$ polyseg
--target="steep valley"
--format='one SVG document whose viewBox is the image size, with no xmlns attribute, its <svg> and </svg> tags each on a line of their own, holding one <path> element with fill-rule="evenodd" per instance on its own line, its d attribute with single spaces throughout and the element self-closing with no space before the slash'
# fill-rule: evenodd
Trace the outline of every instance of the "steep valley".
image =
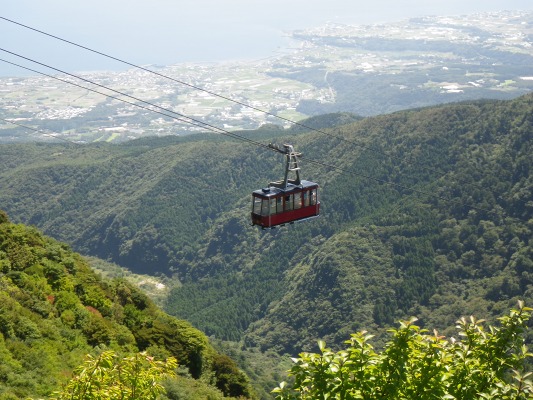
<svg viewBox="0 0 533 400">
<path fill-rule="evenodd" d="M 322 216 L 312 221 L 264 231 L 249 225 L 250 193 L 283 175 L 282 157 L 262 148 L 218 135 L 199 134 L 186 137 L 145 138 L 121 144 L 0 144 L 0 208 L 6 211 L 12 221 L 33 225 L 84 254 L 98 257 L 139 273 L 164 276 L 176 282 L 165 301 L 166 312 L 190 322 L 213 339 L 238 343 L 240 348 L 282 355 L 315 348 L 317 339 L 325 339 L 332 347 L 339 346 L 353 331 L 368 330 L 382 340 L 385 330 L 399 320 L 416 314 L 421 325 L 449 334 L 459 316 L 472 314 L 492 320 L 521 300 L 533 305 L 533 180 L 531 174 L 533 147 L 533 96 L 529 94 L 513 100 L 465 102 L 410 110 L 329 125 L 319 120 L 346 121 L 333 115 L 313 118 L 319 129 L 283 129 L 274 125 L 237 134 L 262 143 L 292 143 L 302 154 L 302 176 L 321 184 Z"/>
</svg>

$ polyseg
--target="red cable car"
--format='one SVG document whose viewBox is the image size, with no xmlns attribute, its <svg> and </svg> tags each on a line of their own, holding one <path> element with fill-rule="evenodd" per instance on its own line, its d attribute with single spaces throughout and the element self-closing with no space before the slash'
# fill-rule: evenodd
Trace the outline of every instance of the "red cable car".
<svg viewBox="0 0 533 400">
<path fill-rule="evenodd" d="M 263 228 L 273 228 L 276 226 L 312 218 L 319 216 L 320 203 L 318 199 L 318 184 L 304 180 L 300 180 L 298 162 L 297 158 L 302 154 L 295 152 L 292 145 L 284 144 L 284 150 L 270 144 L 270 147 L 286 155 L 286 163 L 285 178 L 283 181 L 271 182 L 267 188 L 257 190 L 252 193 L 252 210 L 251 217 L 253 225 L 257 225 Z M 295 172 L 296 176 L 294 180 L 288 179 L 289 172 Z"/>
</svg>

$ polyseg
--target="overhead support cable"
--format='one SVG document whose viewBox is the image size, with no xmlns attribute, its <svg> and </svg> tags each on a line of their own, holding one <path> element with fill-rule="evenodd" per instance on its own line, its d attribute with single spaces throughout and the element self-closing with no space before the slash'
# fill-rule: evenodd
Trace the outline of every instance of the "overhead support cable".
<svg viewBox="0 0 533 400">
<path fill-rule="evenodd" d="M 247 103 L 239 101 L 212 91 L 203 88 L 169 76 L 111 55 L 46 32 L 30 26 L 5 17 L 0 16 L 0 19 L 38 33 L 93 53 L 132 67 L 188 87 L 234 103 L 262 113 L 308 130 L 341 140 L 363 149 L 409 165 L 420 165 L 420 163 L 407 160 L 403 157 L 395 156 L 384 152 L 378 149 L 351 140 L 339 135 L 319 129 L 311 127 L 299 122 L 283 117 Z M 429 166 L 422 166 L 423 169 L 440 174 L 442 172 L 436 168 Z M 467 185 L 481 189 L 486 189 L 482 186 L 468 181 Z M 220 131 L 229 132 L 217 127 L 195 120 L 195 121 L 203 125 L 210 126 Z M 136 99 L 141 102 L 144 100 Z M 525 201 L 519 200 L 525 204 Z"/>
<path fill-rule="evenodd" d="M 172 119 L 203 128 L 207 130 L 237 139 L 263 148 L 272 151 L 276 151 L 268 146 L 262 143 L 242 136 L 199 120 L 195 119 L 146 101 L 138 99 L 135 97 L 89 80 L 60 70 L 10 51 L 0 48 L 0 50 L 36 63 L 43 66 L 47 67 L 70 76 L 119 94 L 139 101 L 147 106 L 139 104 L 84 86 L 68 80 L 20 65 L 4 59 L 0 59 L 1 61 L 41 75 L 96 93 L 121 102 L 168 117 Z M 157 108 L 163 110 L 158 112 Z"/>
<path fill-rule="evenodd" d="M 74 144 L 79 145 L 79 143 L 73 141 L 56 135 L 59 135 L 59 133 L 50 133 L 43 131 L 45 130 L 35 128 L 25 125 L 22 124 L 12 120 L 1 118 L 0 119 L 0 120 L 10 124 L 18 126 L 32 131 L 41 133 L 41 134 L 45 135 L 67 142 Z"/>
<path fill-rule="evenodd" d="M 100 84 L 74 74 L 69 73 L 48 65 L 10 51 L 2 48 L 0 50 L 26 60 L 56 71 L 71 77 L 102 88 L 147 105 L 145 106 L 86 87 L 71 81 L 23 66 L 4 59 L 0 59 L 1 61 L 36 73 L 107 97 L 143 109 L 189 124 L 197 126 L 208 130 L 212 132 L 224 135 L 270 151 L 279 152 L 276 148 L 237 134 L 202 121 L 192 118 L 155 104 L 135 97 Z M 404 190 L 408 190 L 431 197 L 437 198 L 447 202 L 452 202 L 473 209 L 485 212 L 491 211 L 475 206 L 462 203 L 458 200 L 449 199 L 438 195 L 434 193 L 420 190 L 412 186 L 407 186 L 373 177 L 350 170 L 344 169 L 337 166 L 314 160 L 301 157 L 305 160 L 313 164 L 318 165 L 346 174 L 360 177 L 390 186 Z"/>
<path fill-rule="evenodd" d="M 105 89 L 120 95 L 148 105 L 193 121 L 192 125 L 203 127 L 207 129 L 220 130 L 221 129 L 208 123 L 206 123 L 184 115 L 173 110 L 159 106 L 123 92 L 98 83 L 82 77 L 62 70 L 24 56 L 2 48 L 0 48 L 0 51 L 2 51 L 15 56 L 53 70 L 60 73 L 88 83 Z M 91 89 L 48 74 L 43 73 L 2 59 L 5 62 L 46 76 L 69 84 L 73 84 L 78 87 L 92 91 L 99 94 L 106 95 L 105 93 L 99 92 Z M 108 97 L 122 101 L 122 100 L 108 95 Z M 162 114 L 170 117 L 168 114 Z M 130 104 L 135 104 L 133 103 L 126 102 Z"/>
<path fill-rule="evenodd" d="M 36 32 L 71 45 L 129 66 L 149 73 L 188 87 L 234 103 L 251 109 L 300 127 L 315 132 L 338 139 L 372 152 L 383 155 L 392 159 L 397 159 L 406 162 L 404 158 L 400 157 L 396 157 L 376 149 L 348 139 L 342 136 L 337 135 L 315 128 L 306 125 L 278 115 L 252 105 L 206 89 L 169 76 L 139 65 L 91 48 L 60 37 L 29 26 L 13 20 L 0 16 L 1 19 L 14 24 Z"/>
</svg>

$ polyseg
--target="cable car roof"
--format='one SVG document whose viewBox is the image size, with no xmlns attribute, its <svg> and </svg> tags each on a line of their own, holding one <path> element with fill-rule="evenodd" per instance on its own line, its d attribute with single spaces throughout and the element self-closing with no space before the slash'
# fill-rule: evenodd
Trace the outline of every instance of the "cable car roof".
<svg viewBox="0 0 533 400">
<path fill-rule="evenodd" d="M 273 197 L 279 194 L 284 193 L 290 194 L 291 192 L 308 188 L 318 187 L 318 184 L 310 181 L 305 180 L 301 180 L 300 185 L 295 185 L 291 183 L 288 183 L 287 188 L 283 189 L 276 187 L 272 186 L 253 191 L 253 195 L 261 197 Z"/>
</svg>

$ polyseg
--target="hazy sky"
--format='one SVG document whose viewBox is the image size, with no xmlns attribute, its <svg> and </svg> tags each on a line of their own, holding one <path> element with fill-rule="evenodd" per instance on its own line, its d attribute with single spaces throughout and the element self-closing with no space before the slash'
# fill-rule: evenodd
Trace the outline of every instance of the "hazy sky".
<svg viewBox="0 0 533 400">
<path fill-rule="evenodd" d="M 1 16 L 115 56 L 137 64 L 165 64 L 262 58 L 270 55 L 285 42 L 282 32 L 320 25 L 328 21 L 355 24 L 395 21 L 415 16 L 432 15 L 453 15 L 502 10 L 533 10 L 533 0 L 300 0 L 88 0 L 84 1 L 66 0 L 4 0 L 0 12 Z M 121 65 L 77 49 L 0 19 L 0 48 L 67 70 L 120 69 Z M 25 71 L 0 62 L 0 75 L 23 75 Z M 29 66 L 32 64 L 0 51 L 0 58 Z"/>
</svg>

